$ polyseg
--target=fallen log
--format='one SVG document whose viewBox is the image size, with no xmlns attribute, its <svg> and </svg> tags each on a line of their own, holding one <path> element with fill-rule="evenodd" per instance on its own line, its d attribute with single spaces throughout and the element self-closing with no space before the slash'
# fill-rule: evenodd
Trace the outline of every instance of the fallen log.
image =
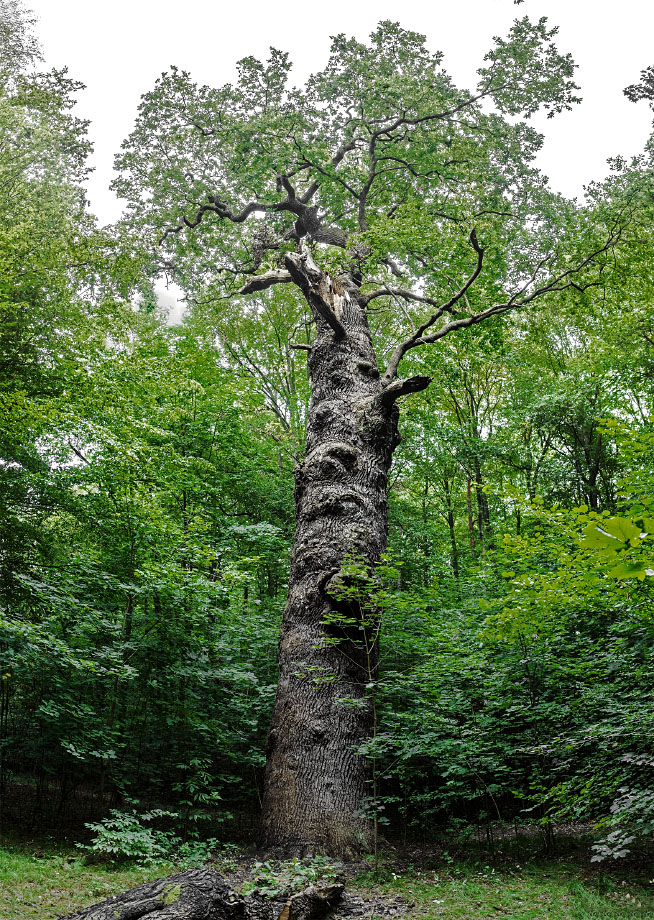
<svg viewBox="0 0 654 920">
<path fill-rule="evenodd" d="M 218 872 L 210 868 L 196 868 L 148 883 L 113 897 L 105 901 L 60 918 L 60 920 L 151 920 L 249 920 L 245 902 L 231 887 Z"/>
<path fill-rule="evenodd" d="M 321 920 L 327 916 L 341 899 L 343 888 L 341 884 L 318 889 L 312 886 L 283 900 L 270 900 L 258 894 L 244 900 L 215 869 L 208 868 L 196 868 L 148 883 L 61 918 L 58 920 Z"/>
</svg>

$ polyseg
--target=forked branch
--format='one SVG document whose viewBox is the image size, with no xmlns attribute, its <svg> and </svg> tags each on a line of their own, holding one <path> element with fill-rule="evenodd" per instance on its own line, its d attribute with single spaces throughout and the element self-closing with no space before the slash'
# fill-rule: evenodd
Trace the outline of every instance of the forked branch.
<svg viewBox="0 0 654 920">
<path fill-rule="evenodd" d="M 559 292 L 569 288 L 584 291 L 601 283 L 601 278 L 579 283 L 577 278 L 582 271 L 602 255 L 615 247 L 622 235 L 622 227 L 616 223 L 610 231 L 605 243 L 589 254 L 572 267 L 552 275 L 547 281 L 529 292 L 529 288 L 549 258 L 541 260 L 528 281 L 505 302 L 492 305 L 485 310 L 453 318 L 429 335 L 424 334 L 455 302 L 463 297 L 481 270 L 483 251 L 471 234 L 471 241 L 478 254 L 478 266 L 460 290 L 445 304 L 438 308 L 434 314 L 407 339 L 396 347 L 392 354 L 383 378 L 384 386 L 391 387 L 400 362 L 408 351 L 419 346 L 432 343 L 459 329 L 475 325 L 490 318 L 527 305 L 536 299 L 548 293 Z M 604 266 L 599 266 L 600 277 Z M 381 292 L 375 296 L 383 296 Z"/>
<path fill-rule="evenodd" d="M 240 288 L 234 293 L 243 295 L 268 289 L 272 286 L 282 283 L 289 283 L 293 280 L 291 275 L 287 270 L 281 269 L 276 269 L 260 275 L 253 276 Z"/>
<path fill-rule="evenodd" d="M 479 275 L 482 269 L 484 252 L 477 239 L 474 227 L 470 234 L 469 240 L 477 256 L 477 263 L 474 270 L 458 291 L 446 302 L 440 305 L 434 300 L 404 290 L 387 288 L 372 292 L 367 298 L 367 303 L 375 297 L 391 295 L 429 304 L 436 307 L 435 311 L 428 319 L 415 329 L 410 337 L 396 347 L 392 354 L 383 379 L 384 386 L 388 386 L 396 376 L 399 364 L 406 352 L 423 342 L 424 333 L 436 323 L 446 312 L 450 312 L 456 303 L 463 297 Z"/>
</svg>

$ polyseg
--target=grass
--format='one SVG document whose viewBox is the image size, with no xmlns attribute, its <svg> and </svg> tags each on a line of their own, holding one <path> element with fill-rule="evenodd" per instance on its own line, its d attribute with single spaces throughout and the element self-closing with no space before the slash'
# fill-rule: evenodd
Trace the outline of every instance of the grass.
<svg viewBox="0 0 654 920">
<path fill-rule="evenodd" d="M 176 871 L 172 865 L 160 864 L 144 868 L 114 868 L 86 863 L 76 852 L 59 847 L 53 847 L 51 852 L 45 852 L 41 846 L 5 845 L 0 848 L 0 920 L 50 920 L 102 900 L 127 889 Z"/>
<path fill-rule="evenodd" d="M 404 903 L 404 909 L 393 914 L 396 920 L 570 920 L 654 920 L 654 884 L 647 879 L 640 880 L 607 876 L 590 876 L 582 866 L 552 861 L 534 861 L 497 870 L 489 866 L 455 863 L 439 866 L 433 871 L 409 867 L 401 870 L 387 862 L 377 876 L 370 872 L 361 874 L 348 884 L 348 890 L 369 902 L 370 909 L 364 920 L 373 920 L 382 916 L 384 903 L 392 902 L 396 910 Z M 88 863 L 72 848 L 54 844 L 15 842 L 0 847 L 0 920 L 50 920 L 145 882 L 179 870 L 179 865 L 163 862 L 147 867 L 112 867 Z"/>
<path fill-rule="evenodd" d="M 600 878 L 584 879 L 578 868 L 549 863 L 540 863 L 497 871 L 490 867 L 457 871 L 434 872 L 406 871 L 400 874 L 391 872 L 391 879 L 375 886 L 379 892 L 400 897 L 408 902 L 406 916 L 429 920 L 550 920 L 631 920 L 635 918 L 654 920 L 654 885 Z M 363 893 L 370 890 L 373 877 L 369 874 L 356 880 Z"/>
</svg>

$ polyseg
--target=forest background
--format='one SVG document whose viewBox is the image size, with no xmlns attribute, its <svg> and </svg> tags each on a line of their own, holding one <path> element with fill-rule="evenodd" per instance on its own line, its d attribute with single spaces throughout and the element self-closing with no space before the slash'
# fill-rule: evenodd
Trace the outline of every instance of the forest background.
<svg viewBox="0 0 654 920">
<path fill-rule="evenodd" d="M 74 115 L 73 102 L 81 87 L 64 72 L 34 72 L 38 49 L 17 4 L 4 0 L 0 164 L 0 631 L 0 819 L 2 827 L 65 828 L 88 840 L 88 822 L 107 846 L 139 827 L 135 849 L 162 845 L 135 817 L 159 809 L 159 824 L 178 841 L 250 838 L 259 812 L 265 741 L 276 684 L 276 648 L 293 532 L 292 469 L 303 448 L 308 391 L 305 352 L 291 347 L 309 334 L 306 312 L 283 290 L 259 299 L 255 311 L 192 309 L 172 327 L 154 292 L 150 253 L 126 244 L 121 226 L 98 227 L 86 205 L 87 124 Z M 525 311 L 466 330 L 420 358 L 420 371 L 434 378 L 429 392 L 402 405 L 402 441 L 393 463 L 388 554 L 375 600 L 383 605 L 382 671 L 376 686 L 377 730 L 365 750 L 375 768 L 369 811 L 393 838 L 427 839 L 441 828 L 483 829 L 491 845 L 497 824 L 534 822 L 550 847 L 557 821 L 585 821 L 597 827 L 596 857 L 618 857 L 644 844 L 654 831 L 652 603 L 654 481 L 651 145 L 638 159 L 614 161 L 609 179 L 591 186 L 578 215 L 585 239 L 595 241 L 610 209 L 631 208 L 629 229 L 612 248 L 599 285 L 547 295 Z M 630 96 L 652 98 L 647 74 Z M 371 318 L 381 336 L 387 319 L 382 309 Z"/>
</svg>

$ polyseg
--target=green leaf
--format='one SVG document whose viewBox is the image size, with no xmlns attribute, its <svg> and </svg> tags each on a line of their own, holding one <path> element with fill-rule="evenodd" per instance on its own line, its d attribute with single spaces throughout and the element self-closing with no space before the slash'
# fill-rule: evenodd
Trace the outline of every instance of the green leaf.
<svg viewBox="0 0 654 920">
<path fill-rule="evenodd" d="M 619 550 L 630 544 L 636 545 L 630 541 L 639 542 L 641 530 L 629 518 L 614 517 L 588 524 L 584 530 L 584 537 L 581 542 L 582 549 L 602 549 Z"/>
<path fill-rule="evenodd" d="M 621 563 L 615 566 L 608 572 L 609 576 L 621 580 L 633 578 L 643 581 L 647 574 L 648 568 L 645 562 Z"/>
</svg>

